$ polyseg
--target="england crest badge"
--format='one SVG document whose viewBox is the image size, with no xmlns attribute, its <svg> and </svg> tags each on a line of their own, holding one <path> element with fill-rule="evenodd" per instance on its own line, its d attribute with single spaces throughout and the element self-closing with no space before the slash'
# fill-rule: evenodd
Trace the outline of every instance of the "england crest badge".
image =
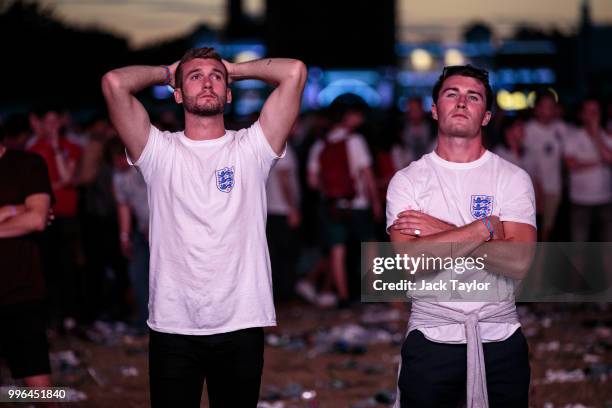
<svg viewBox="0 0 612 408">
<path fill-rule="evenodd" d="M 215 171 L 217 188 L 222 192 L 229 193 L 234 186 L 235 182 L 235 176 L 234 167 L 225 167 Z"/>
<path fill-rule="evenodd" d="M 492 215 L 494 196 L 482 195 L 471 195 L 471 203 L 470 207 L 472 216 L 476 219 L 483 218 Z"/>
</svg>

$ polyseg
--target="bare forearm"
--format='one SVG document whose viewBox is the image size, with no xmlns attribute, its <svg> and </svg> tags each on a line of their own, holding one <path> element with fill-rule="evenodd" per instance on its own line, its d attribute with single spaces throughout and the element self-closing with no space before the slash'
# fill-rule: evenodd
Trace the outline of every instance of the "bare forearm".
<svg viewBox="0 0 612 408">
<path fill-rule="evenodd" d="M 372 204 L 372 207 L 379 206 L 381 205 L 380 202 L 377 189 L 376 184 L 373 173 L 370 169 L 365 170 L 367 171 L 362 172 L 362 176 L 363 176 L 366 183 L 366 186 L 369 198 Z"/>
<path fill-rule="evenodd" d="M 523 279 L 530 268 L 535 251 L 535 243 L 513 242 L 502 240 L 498 240 L 487 242 L 456 241 L 449 243 L 427 241 L 427 237 L 411 240 L 409 245 L 395 244 L 396 253 L 405 254 L 411 257 L 417 258 L 423 255 L 444 259 L 449 257 L 456 258 L 478 258 L 484 260 L 486 271 L 514 279 Z M 413 272 L 419 275 L 438 271 L 440 269 L 432 268 L 426 269 L 420 268 Z"/>
<path fill-rule="evenodd" d="M 445 258 L 450 256 L 455 257 L 465 257 L 470 255 L 479 247 L 484 244 L 489 234 L 484 226 L 475 222 L 464 226 L 453 228 L 446 231 L 431 235 L 417 238 L 403 234 L 396 230 L 391 230 L 391 240 L 397 253 L 402 255 L 406 254 L 411 257 L 419 257 L 423 255 L 431 257 Z M 417 274 L 435 272 L 435 269 L 425 269 L 420 268 L 414 272 Z"/>
<path fill-rule="evenodd" d="M 118 204 L 117 207 L 118 222 L 119 230 L 119 236 L 120 242 L 128 242 L 130 239 L 131 227 L 132 221 L 131 216 L 131 212 L 128 206 L 124 204 Z"/>
<path fill-rule="evenodd" d="M 26 209 L 25 205 L 6 205 L 0 207 L 0 223 L 4 222 L 4 221 L 24 212 Z"/>
<path fill-rule="evenodd" d="M 45 229 L 46 221 L 46 216 L 36 211 L 26 211 L 0 223 L 0 238 L 9 238 L 23 236 L 35 232 L 39 232 Z"/>
<path fill-rule="evenodd" d="M 514 279 L 522 279 L 529 270 L 535 251 L 535 228 L 532 232 L 529 228 L 524 227 L 519 230 L 510 226 L 513 223 L 504 223 L 504 238 L 498 238 L 487 242 L 489 234 L 480 220 L 467 225 L 475 229 L 469 234 L 463 231 L 463 238 L 469 238 L 465 241 L 452 240 L 452 255 L 456 257 L 468 257 L 486 259 L 486 271 L 505 276 Z M 448 238 L 462 228 L 458 228 L 438 235 L 444 235 Z M 416 241 L 426 240 L 432 237 L 424 237 Z M 471 241 L 479 238 L 480 242 Z M 480 231 L 484 234 L 479 236 Z"/>
<path fill-rule="evenodd" d="M 105 93 L 112 90 L 117 91 L 122 91 L 134 94 L 153 85 L 166 83 L 167 77 L 167 70 L 162 66 L 129 66 L 116 69 L 109 72 L 103 77 L 103 89 Z"/>
<path fill-rule="evenodd" d="M 319 188 L 319 176 L 316 172 L 309 171 L 307 177 L 308 186 L 312 189 L 314 190 L 318 190 Z"/>
<path fill-rule="evenodd" d="M 300 79 L 305 70 L 304 64 L 299 60 L 283 58 L 268 58 L 242 63 L 232 64 L 230 75 L 233 80 L 254 79 L 261 80 L 273 86 L 278 86 L 284 81 Z"/>
<path fill-rule="evenodd" d="M 525 242 L 514 242 L 503 240 L 498 240 L 485 243 L 472 251 L 472 256 L 486 259 L 485 267 L 487 271 L 514 279 L 523 279 L 529 270 L 534 256 L 536 247 L 534 242 L 529 243 Z"/>
<path fill-rule="evenodd" d="M 131 231 L 131 214 L 130 210 L 128 206 L 124 204 L 118 204 L 117 209 L 119 229 L 120 234 L 129 234 Z"/>
<path fill-rule="evenodd" d="M 466 243 L 477 244 L 474 248 L 484 243 L 489 236 L 489 233 L 480 220 L 472 222 L 472 223 L 428 236 L 418 238 L 421 242 L 440 243 Z"/>
<path fill-rule="evenodd" d="M 57 169 L 59 174 L 61 185 L 66 185 L 70 184 L 73 180 L 76 166 L 73 162 L 63 156 L 61 152 L 55 152 L 55 160 Z"/>
</svg>

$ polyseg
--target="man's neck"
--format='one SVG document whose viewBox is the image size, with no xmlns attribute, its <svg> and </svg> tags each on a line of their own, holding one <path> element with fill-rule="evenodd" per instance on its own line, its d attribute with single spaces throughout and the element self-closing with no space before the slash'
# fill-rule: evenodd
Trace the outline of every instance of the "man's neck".
<svg viewBox="0 0 612 408">
<path fill-rule="evenodd" d="M 213 140 L 222 137 L 225 133 L 224 119 L 222 114 L 211 116 L 198 116 L 189 114 L 185 114 L 185 136 L 190 139 L 195 140 Z"/>
<path fill-rule="evenodd" d="M 447 161 L 461 163 L 467 163 L 475 161 L 481 157 L 485 152 L 486 150 L 482 144 L 482 136 L 480 133 L 478 136 L 470 138 L 456 137 L 452 137 L 439 134 L 437 146 L 435 150 L 438 156 Z"/>
</svg>

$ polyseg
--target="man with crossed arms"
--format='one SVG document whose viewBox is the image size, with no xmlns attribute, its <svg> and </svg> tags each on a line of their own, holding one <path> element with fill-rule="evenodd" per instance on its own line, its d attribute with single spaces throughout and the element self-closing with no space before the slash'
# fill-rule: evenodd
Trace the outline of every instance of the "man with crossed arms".
<svg viewBox="0 0 612 408">
<path fill-rule="evenodd" d="M 211 48 L 190 49 L 181 60 L 169 66 L 131 66 L 110 71 L 103 77 L 102 86 L 112 122 L 127 148 L 129 159 L 140 169 L 147 184 L 150 212 L 149 238 L 150 244 L 149 318 L 150 336 L 149 366 L 152 407 L 199 407 L 205 378 L 211 407 L 253 407 L 257 406 L 263 363 L 263 327 L 276 325 L 268 251 L 265 232 L 266 214 L 266 181 L 271 167 L 284 153 L 286 138 L 299 112 L 301 97 L 307 74 L 303 62 L 290 59 L 266 59 L 236 64 L 225 61 Z M 225 104 L 231 102 L 229 82 L 242 79 L 258 79 L 276 87 L 263 106 L 259 119 L 249 128 L 233 131 L 225 129 L 223 115 Z M 185 116 L 185 130 L 177 133 L 163 132 L 151 125 L 148 114 L 134 94 L 155 84 L 172 84 L 176 102 L 183 105 Z"/>
<path fill-rule="evenodd" d="M 389 185 L 387 195 L 387 225 L 392 242 L 463 243 L 470 249 L 458 255 L 475 255 L 493 249 L 487 241 L 535 242 L 536 236 L 534 191 L 529 177 L 524 171 L 489 151 L 483 145 L 482 127 L 487 125 L 491 117 L 492 95 L 487 72 L 468 65 L 445 68 L 433 90 L 432 116 L 438 123 L 438 143 L 434 151 L 396 173 Z M 530 372 L 526 340 L 521 331 L 513 298 L 507 301 L 493 302 L 430 302 L 414 299 L 407 336 L 402 348 L 396 407 L 456 407 L 467 400 L 467 407 L 527 407 Z M 521 279 L 528 268 L 528 256 L 518 266 L 499 278 Z"/>
</svg>

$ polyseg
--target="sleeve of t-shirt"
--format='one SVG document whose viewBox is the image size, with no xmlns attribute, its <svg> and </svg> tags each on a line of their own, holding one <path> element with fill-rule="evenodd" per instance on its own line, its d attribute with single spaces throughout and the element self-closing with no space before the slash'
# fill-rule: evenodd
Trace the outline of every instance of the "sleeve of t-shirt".
<svg viewBox="0 0 612 408">
<path fill-rule="evenodd" d="M 166 151 L 170 144 L 169 138 L 171 133 L 167 132 L 162 132 L 152 125 L 151 125 L 147 142 L 140 156 L 136 162 L 132 162 L 126 149 L 126 156 L 129 164 L 139 168 L 147 184 L 150 182 L 157 167 L 162 152 Z"/>
<path fill-rule="evenodd" d="M 277 159 L 284 157 L 286 152 L 287 147 L 286 142 L 281 154 L 277 155 L 264 134 L 261 126 L 259 120 L 258 120 L 247 129 L 247 134 L 243 141 L 248 144 L 254 153 L 259 164 L 263 172 L 267 175 Z"/>
<path fill-rule="evenodd" d="M 352 136 L 349 140 L 351 152 L 350 161 L 354 160 L 354 167 L 361 170 L 361 169 L 372 166 L 372 159 L 369 150 L 365 141 L 362 136 Z"/>
<path fill-rule="evenodd" d="M 513 174 L 507 186 L 504 186 L 502 190 L 503 192 L 499 205 L 500 210 L 499 219 L 503 222 L 508 221 L 528 224 L 536 228 L 536 213 L 535 194 L 531 179 L 525 171 L 521 170 Z"/>
<path fill-rule="evenodd" d="M 44 193 L 49 195 L 51 199 L 51 204 L 55 203 L 54 197 L 52 192 L 51 183 L 49 177 L 47 165 L 42 157 L 36 154 L 30 154 L 30 162 L 28 166 L 28 171 L 29 177 L 26 178 L 24 191 L 26 197 L 35 194 Z"/>
<path fill-rule="evenodd" d="M 409 178 L 402 170 L 393 176 L 388 186 L 386 198 L 387 203 L 386 208 L 386 225 L 387 231 L 397 217 L 400 212 L 410 209 L 418 209 L 414 187 Z"/>
</svg>

